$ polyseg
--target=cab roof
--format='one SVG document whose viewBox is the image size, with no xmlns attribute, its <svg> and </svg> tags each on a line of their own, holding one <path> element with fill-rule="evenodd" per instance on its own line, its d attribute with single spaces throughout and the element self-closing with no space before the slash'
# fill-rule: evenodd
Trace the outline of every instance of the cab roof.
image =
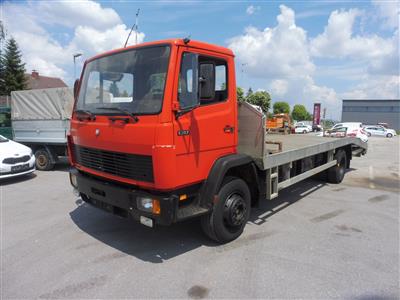
<svg viewBox="0 0 400 300">
<path fill-rule="evenodd" d="M 184 42 L 183 39 L 167 39 L 163 40 L 142 43 L 140 44 L 116 49 L 102 53 L 88 59 L 87 62 L 88 62 L 101 57 L 126 51 L 126 50 L 139 48 L 152 46 L 159 45 L 163 45 L 167 44 L 179 46 L 187 46 L 193 48 L 205 49 L 207 50 L 216 52 L 227 55 L 234 56 L 233 52 L 229 49 L 224 47 L 212 44 L 194 40 L 191 40 L 187 43 Z"/>
</svg>

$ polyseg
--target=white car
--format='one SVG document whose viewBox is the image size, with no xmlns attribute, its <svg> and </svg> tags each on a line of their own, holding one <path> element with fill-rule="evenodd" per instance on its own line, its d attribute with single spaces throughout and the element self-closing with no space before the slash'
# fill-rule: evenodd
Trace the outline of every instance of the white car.
<svg viewBox="0 0 400 300">
<path fill-rule="evenodd" d="M 312 126 L 307 124 L 304 122 L 297 122 L 295 125 L 295 127 L 302 126 L 306 126 L 309 130 L 309 132 L 311 132 L 313 128 L 312 127 Z"/>
<path fill-rule="evenodd" d="M 311 132 L 311 128 L 310 130 L 309 126 L 305 125 L 300 125 L 302 126 L 296 126 L 295 129 L 295 133 L 303 133 L 303 134 Z"/>
<path fill-rule="evenodd" d="M 368 136 L 366 131 L 364 131 L 362 127 L 354 127 L 350 128 L 346 127 L 338 127 L 328 130 L 323 133 L 318 134 L 318 136 L 342 137 L 356 137 L 360 139 L 360 140 L 364 142 L 368 142 Z"/>
<path fill-rule="evenodd" d="M 366 125 L 365 124 L 364 129 L 367 133 L 368 136 L 374 135 L 379 136 L 384 136 L 390 138 L 397 135 L 395 130 L 392 129 L 388 129 L 380 125 Z"/>
<path fill-rule="evenodd" d="M 8 139 L 0 135 L 0 179 L 3 179 L 12 177 L 19 176 L 31 173 L 35 171 L 35 157 L 32 151 L 29 147 L 23 145 Z"/>
<path fill-rule="evenodd" d="M 360 122 L 341 122 L 343 123 L 338 123 L 333 126 L 330 130 L 333 130 L 338 128 L 345 127 L 349 130 L 355 129 L 362 128 L 362 123 Z"/>
</svg>

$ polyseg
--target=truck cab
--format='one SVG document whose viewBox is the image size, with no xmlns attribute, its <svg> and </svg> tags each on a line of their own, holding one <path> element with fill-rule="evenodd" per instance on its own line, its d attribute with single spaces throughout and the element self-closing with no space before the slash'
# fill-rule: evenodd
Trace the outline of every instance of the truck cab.
<svg viewBox="0 0 400 300">
<path fill-rule="evenodd" d="M 205 214 L 208 210 L 207 200 L 200 203 L 199 193 L 210 174 L 212 168 L 218 159 L 236 154 L 237 136 L 237 111 L 234 56 L 231 50 L 221 47 L 200 42 L 178 39 L 148 43 L 116 50 L 96 56 L 85 62 L 82 75 L 75 88 L 75 103 L 68 140 L 69 155 L 71 164 L 71 182 L 85 201 L 117 214 L 133 217 L 146 225 L 152 226 L 157 223 L 166 225 L 191 216 Z"/>
</svg>

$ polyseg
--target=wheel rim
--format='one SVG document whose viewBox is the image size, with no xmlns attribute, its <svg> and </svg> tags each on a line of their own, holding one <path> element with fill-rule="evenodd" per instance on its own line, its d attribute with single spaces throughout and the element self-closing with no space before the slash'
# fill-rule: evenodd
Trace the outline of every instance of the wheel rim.
<svg viewBox="0 0 400 300">
<path fill-rule="evenodd" d="M 43 155 L 39 155 L 37 158 L 37 164 L 41 167 L 45 167 L 47 163 L 47 160 L 45 156 Z"/>
<path fill-rule="evenodd" d="M 241 195 L 237 193 L 233 193 L 228 197 L 224 207 L 224 223 L 227 228 L 236 229 L 242 226 L 246 219 L 247 210 L 246 203 L 244 199 Z"/>
</svg>

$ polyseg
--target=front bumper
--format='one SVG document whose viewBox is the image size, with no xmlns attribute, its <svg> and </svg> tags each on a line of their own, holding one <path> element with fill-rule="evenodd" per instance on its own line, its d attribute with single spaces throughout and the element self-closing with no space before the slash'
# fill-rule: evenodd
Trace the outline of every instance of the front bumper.
<svg viewBox="0 0 400 300">
<path fill-rule="evenodd" d="M 0 179 L 4 179 L 25 175 L 31 173 L 35 171 L 35 157 L 33 154 L 29 160 L 30 161 L 14 164 L 6 164 L 0 163 Z M 21 165 L 27 165 L 27 168 L 15 171 L 12 170 L 12 167 L 16 166 L 20 166 Z"/>
<path fill-rule="evenodd" d="M 174 195 L 161 195 L 153 194 L 126 186 L 106 181 L 81 173 L 77 169 L 73 168 L 69 171 L 76 176 L 76 188 L 82 196 L 82 200 L 96 207 L 111 213 L 124 217 L 131 217 L 139 222 L 141 216 L 142 216 L 152 219 L 155 224 L 164 225 L 169 225 L 177 221 L 178 202 L 179 202 L 178 196 Z M 137 209 L 137 196 L 146 197 L 150 197 L 159 200 L 160 204 L 160 214 L 154 214 Z"/>
</svg>

